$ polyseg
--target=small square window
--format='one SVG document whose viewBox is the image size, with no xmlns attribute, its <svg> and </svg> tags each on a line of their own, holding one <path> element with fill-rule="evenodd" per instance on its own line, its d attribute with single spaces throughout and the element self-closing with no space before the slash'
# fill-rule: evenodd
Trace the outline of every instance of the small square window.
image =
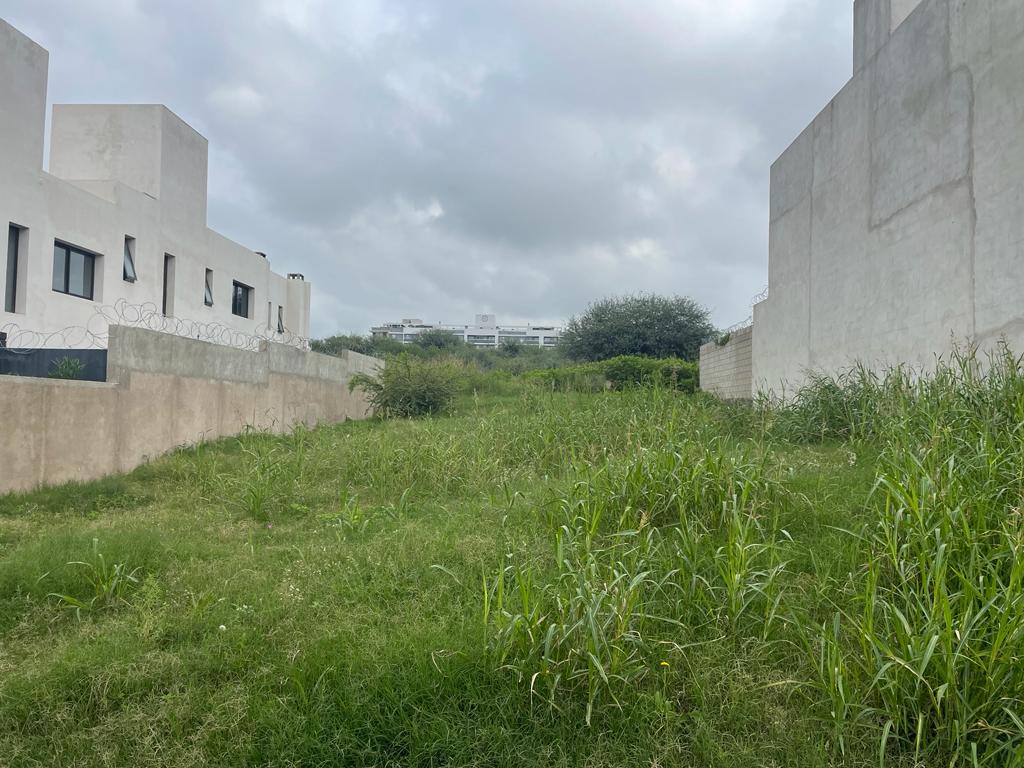
<svg viewBox="0 0 1024 768">
<path fill-rule="evenodd" d="M 214 302 L 213 295 L 213 271 L 210 269 L 205 269 L 205 276 L 204 303 L 207 306 L 213 306 Z"/>
<path fill-rule="evenodd" d="M 135 252 L 135 239 L 126 235 L 124 244 L 123 267 L 123 280 L 131 283 L 135 283 L 137 278 L 134 260 Z"/>
</svg>

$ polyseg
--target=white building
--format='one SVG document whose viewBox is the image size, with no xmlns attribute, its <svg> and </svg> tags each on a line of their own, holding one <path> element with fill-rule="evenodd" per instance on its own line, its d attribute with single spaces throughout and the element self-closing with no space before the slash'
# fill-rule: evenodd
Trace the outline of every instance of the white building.
<svg viewBox="0 0 1024 768">
<path fill-rule="evenodd" d="M 252 336 L 287 342 L 308 336 L 310 285 L 301 275 L 282 276 L 272 272 L 266 257 L 207 228 L 207 140 L 162 105 L 54 105 L 48 173 L 42 169 L 47 86 L 48 52 L 0 19 L 0 226 L 7 228 L 6 246 L 0 246 L 0 328 L 10 346 L 103 346 L 108 323 L 136 324 L 232 344 Z"/>
<path fill-rule="evenodd" d="M 376 338 L 386 337 L 405 343 L 414 343 L 419 334 L 428 331 L 440 330 L 448 332 L 468 344 L 483 347 L 498 347 L 501 343 L 510 341 L 530 345 L 550 348 L 558 344 L 563 330 L 553 326 L 498 326 L 495 315 L 489 314 L 478 314 L 473 325 L 428 324 L 419 319 L 404 319 L 400 322 L 383 324 L 372 329 L 372 335 Z"/>
</svg>

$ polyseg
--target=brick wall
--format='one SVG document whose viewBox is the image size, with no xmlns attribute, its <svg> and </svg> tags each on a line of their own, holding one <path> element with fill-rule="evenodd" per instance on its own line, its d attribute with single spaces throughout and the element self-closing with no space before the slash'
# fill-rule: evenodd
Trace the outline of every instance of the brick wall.
<svg viewBox="0 0 1024 768">
<path fill-rule="evenodd" d="M 753 326 L 732 333 L 727 344 L 720 346 L 715 342 L 704 345 L 700 351 L 700 385 L 701 389 L 728 400 L 752 399 L 752 344 Z"/>
</svg>

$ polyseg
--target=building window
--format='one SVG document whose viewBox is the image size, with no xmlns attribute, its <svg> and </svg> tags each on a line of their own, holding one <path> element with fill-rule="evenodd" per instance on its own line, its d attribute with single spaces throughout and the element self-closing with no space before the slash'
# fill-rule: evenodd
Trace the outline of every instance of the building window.
<svg viewBox="0 0 1024 768">
<path fill-rule="evenodd" d="M 278 305 L 277 318 L 277 334 L 285 334 L 285 327 L 283 310 L 283 306 Z"/>
<path fill-rule="evenodd" d="M 52 288 L 56 292 L 92 300 L 94 295 L 94 285 L 96 254 L 89 253 L 55 240 L 54 252 Z"/>
<path fill-rule="evenodd" d="M 232 314 L 240 317 L 249 318 L 251 309 L 251 297 L 253 289 L 237 281 L 233 281 L 232 300 Z"/>
<path fill-rule="evenodd" d="M 124 244 L 123 267 L 123 280 L 132 283 L 136 282 L 136 272 L 134 259 L 135 253 L 135 239 L 126 235 Z"/>
<path fill-rule="evenodd" d="M 174 255 L 165 253 L 164 259 L 162 309 L 164 316 L 171 317 L 174 313 L 174 308 L 176 263 Z"/>
<path fill-rule="evenodd" d="M 4 297 L 4 312 L 13 313 L 17 311 L 18 299 L 17 287 L 19 271 L 19 252 L 21 244 L 22 229 L 16 225 L 10 224 L 9 231 L 6 270 L 6 277 Z"/>
<path fill-rule="evenodd" d="M 209 307 L 214 305 L 213 294 L 213 271 L 210 269 L 205 269 L 204 305 Z"/>
</svg>

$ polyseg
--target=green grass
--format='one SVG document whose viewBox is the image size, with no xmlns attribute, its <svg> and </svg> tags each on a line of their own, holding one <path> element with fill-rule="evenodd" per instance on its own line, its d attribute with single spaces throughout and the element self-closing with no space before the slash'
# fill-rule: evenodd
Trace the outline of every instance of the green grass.
<svg viewBox="0 0 1024 768">
<path fill-rule="evenodd" d="M 565 394 L 526 387 L 516 394 L 465 397 L 447 418 L 351 423 L 275 437 L 258 433 L 178 452 L 126 476 L 0 498 L 0 765 L 561 766 L 879 766 L 1014 765 L 1020 758 L 1021 629 L 1024 625 L 1018 522 L 1024 482 L 1024 386 L 1007 367 L 985 382 L 964 367 L 917 385 L 907 377 L 818 382 L 788 408 L 752 409 L 661 390 Z"/>
</svg>

